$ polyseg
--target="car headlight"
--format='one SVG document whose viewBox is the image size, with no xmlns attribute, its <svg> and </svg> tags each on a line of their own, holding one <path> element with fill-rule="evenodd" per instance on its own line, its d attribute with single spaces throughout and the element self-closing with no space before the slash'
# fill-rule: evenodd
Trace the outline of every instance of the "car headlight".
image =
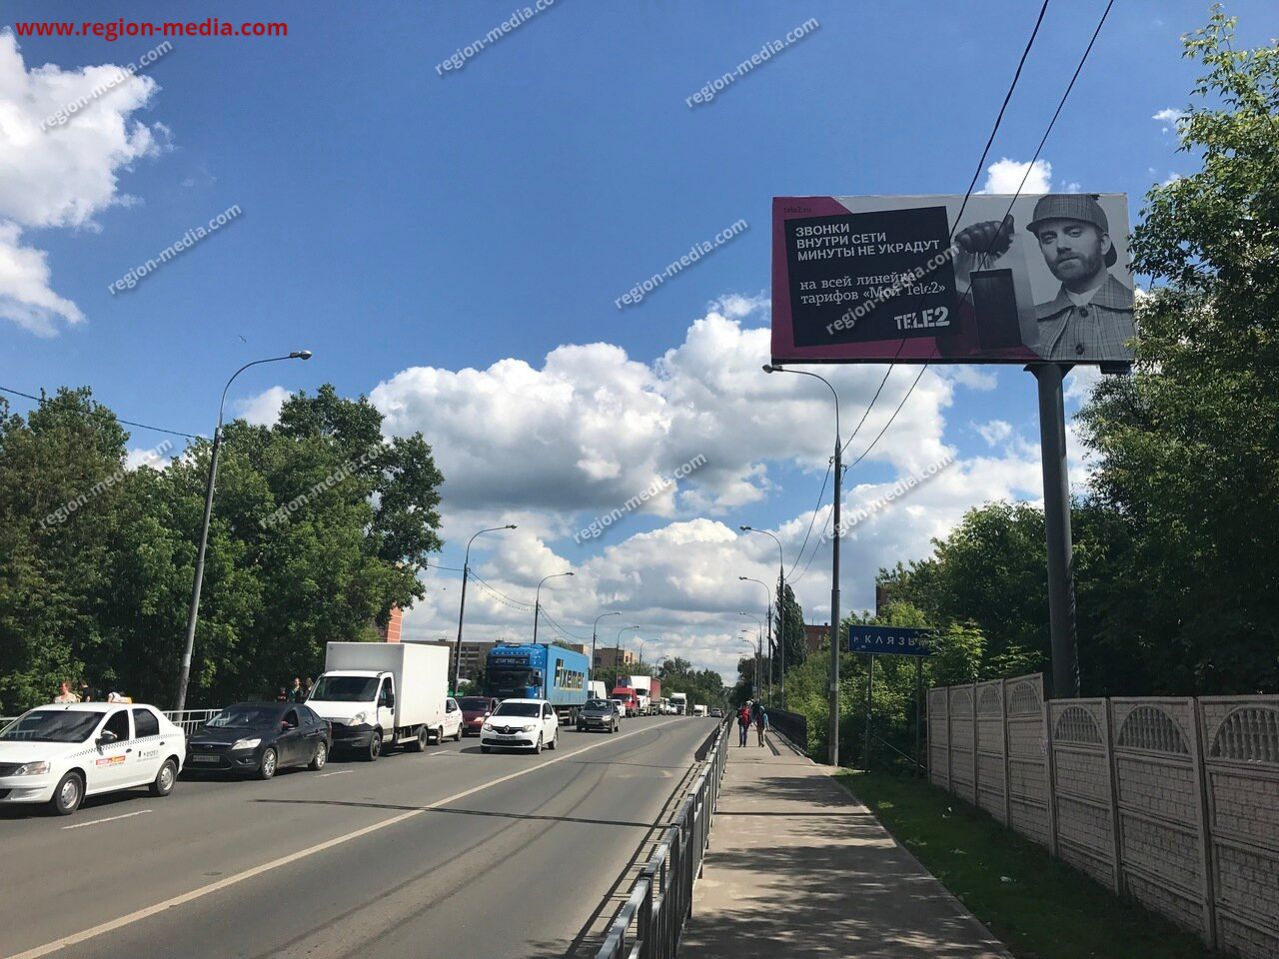
<svg viewBox="0 0 1279 959">
<path fill-rule="evenodd" d="M 526 724 L 521 727 L 524 732 L 530 732 L 534 731 L 538 728 L 538 724 Z"/>
<path fill-rule="evenodd" d="M 247 750 L 257 748 L 261 742 L 261 738 L 248 738 L 237 740 L 231 747 L 232 750 Z"/>
<path fill-rule="evenodd" d="M 17 767 L 11 775 L 17 776 L 40 775 L 48 774 L 51 768 L 50 763 L 46 761 L 35 761 L 26 763 Z"/>
<path fill-rule="evenodd" d="M 366 712 L 360 712 L 351 717 L 350 721 L 350 725 L 358 725 L 363 724 L 367 721 L 368 715 Z"/>
</svg>

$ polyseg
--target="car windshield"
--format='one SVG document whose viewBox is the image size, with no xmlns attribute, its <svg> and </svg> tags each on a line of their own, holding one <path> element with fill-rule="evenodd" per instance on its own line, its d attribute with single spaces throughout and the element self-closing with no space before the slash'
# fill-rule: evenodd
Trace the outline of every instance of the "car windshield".
<svg viewBox="0 0 1279 959">
<path fill-rule="evenodd" d="M 589 700 L 586 704 L 584 708 L 588 710 L 609 710 L 613 708 L 613 704 L 611 702 L 603 700 Z"/>
<path fill-rule="evenodd" d="M 224 709 L 219 715 L 208 721 L 206 726 L 215 728 L 230 727 L 248 727 L 269 726 L 279 721 L 281 710 L 277 707 L 266 705 L 236 705 Z"/>
<path fill-rule="evenodd" d="M 541 705 L 537 703 L 503 702 L 495 711 L 493 715 L 523 717 L 538 717 L 541 713 Z"/>
<path fill-rule="evenodd" d="M 69 743 L 85 742 L 102 718 L 102 713 L 94 711 L 62 710 L 35 710 L 19 718 L 0 731 L 0 740 Z"/>
<path fill-rule="evenodd" d="M 490 702 L 487 698 L 481 697 L 464 697 L 458 701 L 461 709 L 467 711 L 489 710 Z"/>
<path fill-rule="evenodd" d="M 321 677 L 308 697 L 308 701 L 339 702 L 370 702 L 374 697 L 378 681 L 376 677 L 342 676 L 326 675 Z"/>
</svg>

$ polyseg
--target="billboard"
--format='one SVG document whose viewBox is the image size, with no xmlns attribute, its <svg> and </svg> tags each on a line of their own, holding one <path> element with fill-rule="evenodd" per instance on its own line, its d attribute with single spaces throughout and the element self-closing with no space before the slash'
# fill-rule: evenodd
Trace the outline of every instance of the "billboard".
<svg viewBox="0 0 1279 959">
<path fill-rule="evenodd" d="M 864 362 L 1124 364 L 1132 361 L 1134 285 L 1128 263 L 1127 195 L 1067 193 L 1025 196 L 988 195 L 958 196 L 774 197 L 773 205 L 772 348 L 773 362 Z"/>
</svg>

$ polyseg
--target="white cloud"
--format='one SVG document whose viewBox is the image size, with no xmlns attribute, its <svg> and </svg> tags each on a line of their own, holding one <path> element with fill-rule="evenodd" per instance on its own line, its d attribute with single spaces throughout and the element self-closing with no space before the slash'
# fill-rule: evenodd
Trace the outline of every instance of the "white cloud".
<svg viewBox="0 0 1279 959">
<path fill-rule="evenodd" d="M 282 386 L 275 385 L 255 396 L 235 401 L 234 406 L 239 416 L 252 425 L 271 426 L 278 422 L 281 409 L 291 392 Z"/>
<path fill-rule="evenodd" d="M 1047 159 L 1036 159 L 1033 165 L 1006 158 L 1002 158 L 987 168 L 987 177 L 982 187 L 978 192 L 982 194 L 1014 194 L 1031 195 L 1051 192 L 1052 182 L 1052 165 Z"/>
<path fill-rule="evenodd" d="M 1009 438 L 1013 433 L 1013 426 L 1005 420 L 992 420 L 986 423 L 977 425 L 976 429 L 988 446 L 995 446 Z"/>
<path fill-rule="evenodd" d="M 974 365 L 959 364 L 946 368 L 944 375 L 953 382 L 973 390 L 983 392 L 989 392 L 995 389 L 998 384 L 997 374 L 993 372 L 986 372 Z"/>
<path fill-rule="evenodd" d="M 1083 401 L 1088 399 L 1093 389 L 1102 377 L 1099 367 L 1086 365 L 1073 368 L 1063 382 L 1065 400 Z"/>
<path fill-rule="evenodd" d="M 39 336 L 46 337 L 57 335 L 59 319 L 68 324 L 81 323 L 85 318 L 75 303 L 56 294 L 50 287 L 50 272 L 44 252 L 21 245 L 20 229 L 16 224 L 0 220 L 0 316 Z"/>
<path fill-rule="evenodd" d="M 167 142 L 167 130 L 160 124 L 146 125 L 132 116 L 148 104 L 158 88 L 154 80 L 137 74 L 120 80 L 121 66 L 105 65 L 66 70 L 50 64 L 28 70 L 12 33 L 0 31 L 0 315 L 41 336 L 56 335 L 60 321 L 71 325 L 85 319 L 76 305 L 53 292 L 43 252 L 19 245 L 22 227 L 97 228 L 93 215 L 113 205 L 129 205 L 137 201 L 119 191 L 118 172 L 136 160 L 156 154 Z M 66 123 L 40 129 L 47 118 L 86 97 L 87 105 Z M 94 88 L 114 84 L 108 93 L 95 97 Z"/>
<path fill-rule="evenodd" d="M 162 444 L 160 446 L 147 448 L 132 448 L 126 453 L 125 470 L 134 470 L 142 466 L 146 466 L 158 470 L 164 469 L 173 457 L 166 454 L 173 444 L 166 446 Z"/>
<path fill-rule="evenodd" d="M 1172 108 L 1164 108 L 1152 115 L 1152 119 L 1162 124 L 1162 132 L 1167 133 L 1172 131 L 1178 123 L 1186 118 L 1187 114 L 1183 111 Z"/>
</svg>

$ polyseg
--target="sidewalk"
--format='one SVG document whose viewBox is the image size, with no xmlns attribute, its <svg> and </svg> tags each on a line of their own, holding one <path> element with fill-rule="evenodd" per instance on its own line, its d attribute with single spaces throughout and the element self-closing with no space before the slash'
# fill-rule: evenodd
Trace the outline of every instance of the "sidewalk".
<svg viewBox="0 0 1279 959">
<path fill-rule="evenodd" d="M 984 927 L 897 843 L 869 812 L 808 759 L 795 754 L 783 742 L 764 749 L 754 743 L 738 748 L 733 730 L 727 768 L 701 879 L 695 886 L 693 913 L 683 934 L 679 956 L 689 959 L 753 959 L 832 959 L 836 957 L 882 957 L 886 959 L 1005 959 L 1009 955 Z"/>
</svg>

